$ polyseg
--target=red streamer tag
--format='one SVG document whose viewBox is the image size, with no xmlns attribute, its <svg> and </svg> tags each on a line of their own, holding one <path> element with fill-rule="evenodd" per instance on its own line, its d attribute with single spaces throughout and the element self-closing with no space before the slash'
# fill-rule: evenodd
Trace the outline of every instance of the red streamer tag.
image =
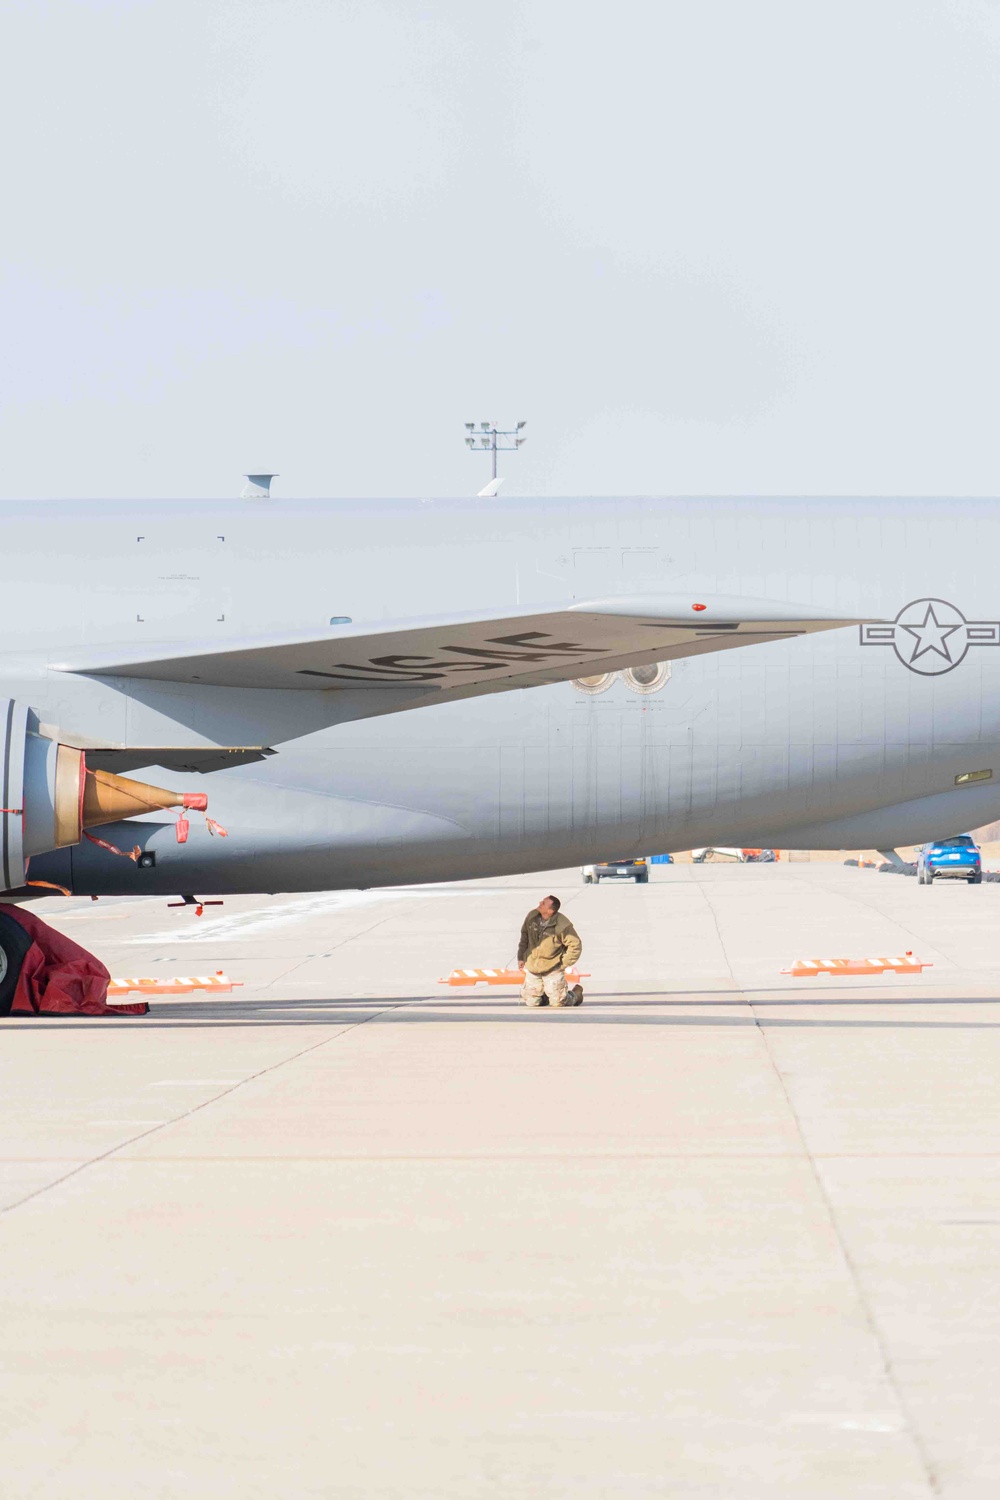
<svg viewBox="0 0 1000 1500">
<path fill-rule="evenodd" d="M 137 845 L 127 851 L 118 848 L 109 842 L 84 831 L 84 837 L 94 844 L 108 852 L 125 857 L 137 862 L 141 856 L 143 850 Z"/>
<path fill-rule="evenodd" d="M 212 836 L 217 835 L 221 837 L 228 837 L 228 831 L 220 824 L 215 820 L 206 814 L 206 821 L 209 832 Z"/>
<path fill-rule="evenodd" d="M 183 844 L 187 842 L 190 826 L 189 820 L 181 814 L 178 817 L 176 825 L 176 839 L 178 844 Z"/>
<path fill-rule="evenodd" d="M 67 888 L 61 885 L 42 880 L 27 880 L 26 885 L 31 886 L 44 887 L 50 889 L 57 890 L 67 897 L 71 896 L 72 892 Z M 91 899 L 97 899 L 96 897 Z"/>
</svg>

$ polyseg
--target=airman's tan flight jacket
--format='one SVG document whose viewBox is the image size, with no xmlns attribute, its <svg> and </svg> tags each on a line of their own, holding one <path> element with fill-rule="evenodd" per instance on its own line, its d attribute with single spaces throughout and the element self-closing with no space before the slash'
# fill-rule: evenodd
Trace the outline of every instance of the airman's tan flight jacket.
<svg viewBox="0 0 1000 1500">
<path fill-rule="evenodd" d="M 539 911 L 536 907 L 528 913 L 522 926 L 518 951 L 518 960 L 529 974 L 546 975 L 556 970 L 572 966 L 581 957 L 582 943 L 572 923 L 561 911 L 556 913 L 552 926 L 546 929 Z"/>
</svg>

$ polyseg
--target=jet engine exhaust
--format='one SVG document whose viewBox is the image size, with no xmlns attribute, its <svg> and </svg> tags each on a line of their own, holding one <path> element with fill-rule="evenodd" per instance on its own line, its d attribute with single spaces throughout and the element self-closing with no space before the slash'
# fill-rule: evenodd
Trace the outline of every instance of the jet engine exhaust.
<svg viewBox="0 0 1000 1500">
<path fill-rule="evenodd" d="M 37 718 L 28 706 L 11 699 L 0 699 L 0 890 L 16 890 L 25 883 L 27 862 L 31 857 L 81 843 L 85 830 L 148 813 L 177 809 L 207 812 L 208 799 L 205 793 L 179 793 L 99 769 L 87 768 L 85 751 L 36 732 Z M 210 832 L 219 829 L 209 821 Z"/>
<path fill-rule="evenodd" d="M 84 782 L 81 829 L 119 821 L 151 811 L 162 811 L 179 808 L 203 812 L 207 811 L 208 799 L 205 793 L 177 793 L 108 772 L 87 768 Z"/>
</svg>

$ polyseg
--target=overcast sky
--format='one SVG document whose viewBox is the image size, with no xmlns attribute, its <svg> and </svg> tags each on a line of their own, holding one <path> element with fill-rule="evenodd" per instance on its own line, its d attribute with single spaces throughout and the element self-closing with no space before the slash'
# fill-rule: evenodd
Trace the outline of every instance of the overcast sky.
<svg viewBox="0 0 1000 1500">
<path fill-rule="evenodd" d="M 222 496 L 238 494 L 244 468 L 277 469 L 276 495 L 471 494 L 488 478 L 488 458 L 465 451 L 463 421 L 528 419 L 526 447 L 500 464 L 514 493 L 1000 493 L 1000 5 L 991 0 L 172 0 L 5 0 L 0 21 L 4 163 L 0 201 L 0 491 L 3 495 Z"/>
</svg>

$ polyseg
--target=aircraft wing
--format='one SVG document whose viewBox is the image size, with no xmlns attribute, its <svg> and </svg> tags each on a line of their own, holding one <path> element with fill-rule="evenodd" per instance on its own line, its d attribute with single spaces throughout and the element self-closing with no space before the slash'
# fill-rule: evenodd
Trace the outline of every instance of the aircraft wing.
<svg viewBox="0 0 1000 1500">
<path fill-rule="evenodd" d="M 363 718 L 483 694 L 557 683 L 610 671 L 782 639 L 859 623 L 859 619 L 812 607 L 735 597 L 687 595 L 611 598 L 568 605 L 337 627 L 322 634 L 274 636 L 220 649 L 218 644 L 167 645 L 138 654 L 121 649 L 48 664 L 54 669 L 83 674 L 232 688 L 317 690 L 351 697 L 335 718 Z"/>
<path fill-rule="evenodd" d="M 208 774 L 218 770 L 261 761 L 278 753 L 272 748 L 263 746 L 249 747 L 208 746 L 184 747 L 145 746 L 139 745 L 125 746 L 85 745 L 87 766 L 92 770 L 100 769 L 120 774 L 153 765 L 161 766 L 173 772 Z"/>
</svg>

